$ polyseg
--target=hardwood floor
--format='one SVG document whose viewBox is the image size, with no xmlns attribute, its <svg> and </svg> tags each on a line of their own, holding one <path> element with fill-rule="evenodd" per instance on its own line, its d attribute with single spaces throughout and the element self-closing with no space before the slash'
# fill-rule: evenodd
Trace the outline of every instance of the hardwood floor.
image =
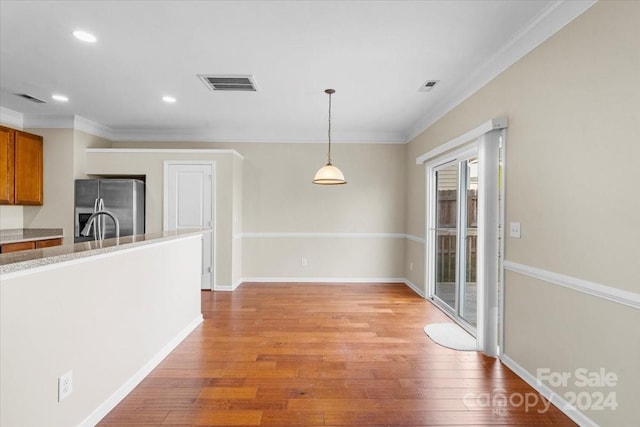
<svg viewBox="0 0 640 427">
<path fill-rule="evenodd" d="M 159 425 L 249 425 L 300 426 L 452 425 L 481 426 L 510 425 L 576 425 L 546 401 L 523 381 L 496 360 L 474 352 L 459 352 L 444 348 L 432 342 L 423 332 L 423 325 L 432 322 L 449 322 L 448 317 L 403 284 L 368 285 L 260 284 L 245 283 L 234 292 L 202 292 L 202 309 L 205 321 L 101 422 L 100 426 Z"/>
</svg>

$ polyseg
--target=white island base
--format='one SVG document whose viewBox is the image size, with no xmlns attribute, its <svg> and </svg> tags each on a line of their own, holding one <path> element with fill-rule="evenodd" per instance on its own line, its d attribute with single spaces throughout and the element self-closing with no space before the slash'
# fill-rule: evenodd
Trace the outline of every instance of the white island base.
<svg viewBox="0 0 640 427">
<path fill-rule="evenodd" d="M 105 415 L 202 321 L 200 302 L 201 256 L 201 232 L 144 242 L 144 245 L 126 244 L 118 250 L 0 275 L 0 426 L 93 426 Z M 58 378 L 72 370 L 72 393 L 58 402 Z"/>
</svg>

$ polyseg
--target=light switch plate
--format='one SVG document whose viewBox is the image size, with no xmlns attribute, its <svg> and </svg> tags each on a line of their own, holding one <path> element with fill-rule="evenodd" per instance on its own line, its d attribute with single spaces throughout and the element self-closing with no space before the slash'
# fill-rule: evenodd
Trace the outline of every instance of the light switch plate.
<svg viewBox="0 0 640 427">
<path fill-rule="evenodd" d="M 521 232 L 520 223 L 518 222 L 510 222 L 510 237 L 516 238 L 520 238 L 521 236 Z"/>
</svg>

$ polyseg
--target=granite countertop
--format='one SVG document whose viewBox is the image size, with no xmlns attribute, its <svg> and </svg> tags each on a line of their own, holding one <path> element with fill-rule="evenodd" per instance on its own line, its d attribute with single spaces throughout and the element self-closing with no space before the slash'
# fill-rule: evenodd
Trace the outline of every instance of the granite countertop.
<svg viewBox="0 0 640 427">
<path fill-rule="evenodd" d="M 26 229 L 22 228 L 20 229 L 12 229 L 0 230 L 0 245 L 4 244 L 43 240 L 59 238 L 63 238 L 63 228 L 28 228 Z"/>
<path fill-rule="evenodd" d="M 65 262 L 101 254 L 118 251 L 138 246 L 156 243 L 165 240 L 170 240 L 210 232 L 210 229 L 201 229 L 193 228 L 174 231 L 168 231 L 116 238 L 78 243 L 52 247 L 0 254 L 0 275 L 5 275 L 48 265 Z"/>
</svg>

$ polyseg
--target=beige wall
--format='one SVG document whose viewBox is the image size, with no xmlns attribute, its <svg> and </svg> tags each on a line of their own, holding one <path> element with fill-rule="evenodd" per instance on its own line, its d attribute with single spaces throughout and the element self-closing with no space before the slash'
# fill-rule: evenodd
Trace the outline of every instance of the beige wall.
<svg viewBox="0 0 640 427">
<path fill-rule="evenodd" d="M 402 278 L 404 248 L 399 239 L 390 237 L 308 237 L 278 236 L 278 233 L 363 233 L 382 234 L 404 233 L 404 185 L 405 173 L 402 164 L 405 149 L 404 145 L 368 144 L 339 144 L 334 146 L 333 155 L 334 162 L 345 174 L 348 184 L 343 186 L 318 186 L 311 183 L 315 173 L 325 162 L 327 145 L 323 144 L 246 144 L 236 148 L 245 156 L 244 193 L 244 233 L 276 233 L 268 237 L 248 237 L 243 240 L 243 278 L 298 278 L 369 279 Z M 302 265 L 303 256 L 307 261 L 307 266 Z"/>
<path fill-rule="evenodd" d="M 349 183 L 344 186 L 318 186 L 311 183 L 315 173 L 326 161 L 327 144 L 247 143 L 224 144 L 210 143 L 115 142 L 112 146 L 123 148 L 233 148 L 243 156 L 241 180 L 242 189 L 241 210 L 241 228 L 234 224 L 235 241 L 232 250 L 235 259 L 242 260 L 241 277 L 248 279 L 312 279 L 317 278 L 377 280 L 404 277 L 404 241 L 396 236 L 379 236 L 387 234 L 404 234 L 405 183 L 406 179 L 404 163 L 406 146 L 390 144 L 336 144 L 333 151 L 334 163 L 344 172 Z M 294 235 L 301 233 L 356 233 L 377 235 L 372 237 L 347 236 L 343 237 Z M 234 264 L 234 284 L 238 278 L 239 265 Z M 239 230 L 250 235 L 238 240 Z M 302 257 L 307 258 L 307 267 L 302 266 Z M 218 230 L 223 229 L 224 224 L 218 222 Z M 385 254 L 389 257 L 381 261 L 381 254 Z"/>
<path fill-rule="evenodd" d="M 0 230 L 23 228 L 23 206 L 14 206 L 4 205 L 0 207 Z"/>
<path fill-rule="evenodd" d="M 86 162 L 86 148 L 106 148 L 111 147 L 111 142 L 103 138 L 80 131 L 75 130 L 74 133 L 74 179 L 79 179 L 88 178 L 85 168 Z"/>
<path fill-rule="evenodd" d="M 43 166 L 43 206 L 24 206 L 24 228 L 64 228 L 64 243 L 73 243 L 73 232 L 74 192 L 73 188 L 74 172 L 74 131 L 70 129 L 27 129 L 28 132 L 42 136 L 44 140 L 43 147 L 43 155 L 44 159 Z"/>
<path fill-rule="evenodd" d="M 84 259 L 76 262 L 51 266 L 45 271 L 37 271 L 16 277 L 4 276 L 0 284 L 0 412 L 0 425 L 13 427 L 30 426 L 76 426 L 86 419 L 85 425 L 94 425 L 110 408 L 100 407 L 141 370 L 161 354 L 165 347 L 198 322 L 200 316 L 200 236 L 192 237 Z M 73 371 L 73 392 L 65 399 L 58 403 L 58 377 L 69 371 Z M 97 418 L 86 420 L 95 411 L 99 412 Z"/>
<path fill-rule="evenodd" d="M 640 74 L 640 2 L 599 2 L 409 143 L 406 161 L 409 183 L 407 191 L 407 233 L 424 238 L 424 168 L 415 164 L 416 157 L 494 117 L 508 116 L 506 179 L 506 221 L 519 221 L 522 228 L 522 239 L 506 238 L 506 260 L 628 291 L 640 292 L 637 265 L 640 258 L 638 216 L 640 210 L 638 162 L 640 155 L 640 86 L 637 79 Z M 637 386 L 640 382 L 640 334 L 637 310 L 511 273 L 506 278 L 505 353 L 535 376 L 537 368 L 549 368 L 557 372 L 583 367 L 590 369 L 601 367 L 617 373 L 621 380 L 616 388 L 619 405 L 617 411 L 587 411 L 587 415 L 602 425 L 640 425 L 640 413 L 637 409 Z M 408 250 L 409 257 L 424 256 L 424 248 Z"/>
</svg>

